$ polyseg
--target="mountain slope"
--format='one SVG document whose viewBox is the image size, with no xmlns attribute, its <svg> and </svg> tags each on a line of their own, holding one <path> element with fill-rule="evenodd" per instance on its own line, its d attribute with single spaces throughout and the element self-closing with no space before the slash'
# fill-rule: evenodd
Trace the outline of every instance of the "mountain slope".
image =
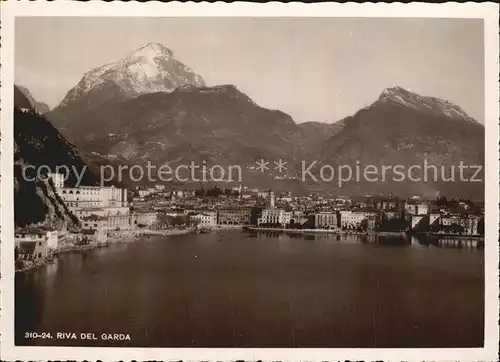
<svg viewBox="0 0 500 362">
<path fill-rule="evenodd" d="M 72 126 L 71 119 L 79 114 L 101 106 L 111 101 L 130 99 L 145 94 L 159 92 L 171 92 L 177 88 L 186 85 L 205 86 L 203 79 L 191 69 L 175 58 L 172 51 L 159 43 L 150 43 L 126 55 L 119 60 L 96 68 L 86 73 L 76 86 L 69 91 L 61 103 L 51 113 L 55 114 L 56 125 L 60 130 Z"/>
<path fill-rule="evenodd" d="M 310 122 L 306 122 L 299 124 L 299 127 L 301 132 L 301 136 L 303 147 L 303 154 L 313 156 L 318 154 L 321 150 L 325 141 L 332 137 L 336 134 L 341 131 L 345 124 L 345 120 L 341 120 L 334 123 Z"/>
<path fill-rule="evenodd" d="M 46 114 L 48 119 L 72 142 L 80 149 L 86 160 L 95 165 L 124 163 L 133 164 L 187 164 L 191 162 L 224 165 L 239 165 L 253 176 L 266 177 L 270 180 L 289 180 L 299 176 L 301 160 L 315 160 L 331 165 L 354 164 L 382 166 L 401 165 L 407 168 L 426 159 L 429 163 L 449 167 L 463 162 L 470 165 L 484 165 L 484 127 L 466 114 L 460 107 L 441 99 L 421 96 L 398 87 L 386 89 L 373 104 L 342 120 L 330 125 L 314 122 L 297 125 L 290 116 L 280 111 L 262 108 L 232 85 L 206 87 L 201 77 L 173 57 L 172 51 L 160 44 L 150 43 L 117 61 L 87 72 L 80 82 L 70 91 L 60 105 Z M 386 182 L 356 182 L 340 190 L 330 183 L 310 184 L 306 187 L 334 191 L 340 194 L 356 194 L 381 191 L 404 195 L 422 194 L 431 195 L 441 192 L 465 195 L 482 193 L 482 185 L 457 183 L 449 186 L 439 182 L 417 183 L 406 180 L 397 184 Z M 255 161 L 262 159 L 271 162 L 269 175 L 255 175 Z M 273 162 L 281 158 L 287 160 L 289 167 L 286 173 L 274 173 Z"/>
<path fill-rule="evenodd" d="M 73 145 L 68 142 L 44 117 L 31 108 L 28 99 L 16 86 L 14 92 L 14 164 L 15 218 L 16 226 L 24 226 L 49 220 L 55 225 L 65 224 L 70 225 L 75 225 L 77 221 L 58 196 L 51 182 L 40 180 L 31 181 L 23 175 L 23 167 L 32 166 L 37 169 L 43 165 L 48 166 L 52 171 L 57 166 L 65 165 L 69 167 L 74 167 L 80 172 L 84 169 L 85 165 Z M 95 184 L 97 180 L 91 171 L 84 172 L 83 184 Z M 70 186 L 76 182 L 75 174 L 70 174 L 67 182 Z M 25 175 L 31 179 L 35 175 L 30 168 Z"/>
<path fill-rule="evenodd" d="M 16 84 L 15 88 L 15 92 L 21 92 L 24 96 L 31 107 L 33 109 L 37 111 L 38 113 L 43 114 L 49 111 L 50 110 L 48 105 L 42 102 L 38 102 L 27 88 Z M 16 98 L 20 99 L 19 93 Z M 25 108 L 31 108 L 29 107 L 22 107 Z"/>
<path fill-rule="evenodd" d="M 74 120 L 74 126 L 68 132 L 78 146 L 87 152 L 95 152 L 100 154 L 126 158 L 134 161 L 169 162 L 180 159 L 212 162 L 222 164 L 252 162 L 262 157 L 294 155 L 301 146 L 296 144 L 300 136 L 300 129 L 289 116 L 283 112 L 262 108 L 252 102 L 250 98 L 231 85 L 213 87 L 181 87 L 170 93 L 161 92 L 142 96 L 121 102 L 111 102 Z M 86 118 L 95 122 L 84 122 Z"/>
<path fill-rule="evenodd" d="M 419 165 L 423 171 L 424 159 L 428 164 L 443 167 L 446 179 L 450 177 L 453 165 L 457 182 L 441 182 L 441 168 L 438 169 L 438 182 L 434 180 L 434 170 L 428 171 L 428 182 L 414 182 L 406 178 L 405 182 L 390 183 L 386 182 L 373 183 L 361 182 L 351 182 L 349 186 L 355 189 L 363 188 L 368 189 L 404 194 L 422 194 L 430 197 L 438 192 L 464 196 L 484 196 L 483 183 L 458 182 L 457 167 L 461 162 L 466 165 L 484 165 L 484 126 L 465 114 L 459 107 L 448 102 L 429 97 L 424 97 L 397 87 L 384 90 L 379 99 L 370 106 L 361 110 L 346 120 L 344 128 L 325 143 L 322 152 L 322 158 L 325 163 L 336 165 L 354 165 L 357 161 L 361 166 L 374 165 L 381 171 L 382 166 L 401 165 L 407 170 L 411 165 Z M 411 172 L 414 178 L 423 177 L 423 173 L 419 173 L 418 168 Z M 470 169 L 465 175 L 471 176 Z M 393 175 L 390 170 L 387 175 Z"/>
</svg>

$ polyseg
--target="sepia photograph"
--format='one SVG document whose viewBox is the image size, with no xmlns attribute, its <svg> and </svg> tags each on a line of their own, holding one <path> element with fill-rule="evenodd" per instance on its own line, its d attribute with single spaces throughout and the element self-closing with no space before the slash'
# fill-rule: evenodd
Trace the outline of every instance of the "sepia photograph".
<svg viewBox="0 0 500 362">
<path fill-rule="evenodd" d="M 12 356 L 28 347 L 132 347 L 137 348 L 272 349 L 289 351 L 323 349 L 461 349 L 498 350 L 498 325 L 488 332 L 498 315 L 498 197 L 498 116 L 498 87 L 489 87 L 486 74 L 498 74 L 498 31 L 495 57 L 489 45 L 484 17 L 408 16 L 270 16 L 173 16 L 168 14 L 120 16 L 78 14 L 78 6 L 63 13 L 12 17 L 11 46 L 3 54 L 12 49 L 11 84 L 2 77 L 2 96 L 7 86 L 12 103 L 2 103 L 2 300 L 7 294 L 12 306 L 12 323 L 2 323 L 2 334 L 12 338 Z M 496 68 L 487 70 L 489 56 Z"/>
</svg>

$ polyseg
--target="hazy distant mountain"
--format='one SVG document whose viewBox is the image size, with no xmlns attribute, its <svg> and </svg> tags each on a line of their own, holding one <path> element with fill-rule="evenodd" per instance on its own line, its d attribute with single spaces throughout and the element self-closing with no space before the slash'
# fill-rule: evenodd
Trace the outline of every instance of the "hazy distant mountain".
<svg viewBox="0 0 500 362">
<path fill-rule="evenodd" d="M 345 125 L 342 130 L 325 142 L 322 152 L 322 158 L 325 163 L 339 165 L 345 164 L 352 165 L 359 160 L 360 165 L 375 165 L 380 169 L 382 165 L 404 165 L 406 169 L 412 165 L 422 165 L 425 158 L 429 164 L 445 166 L 447 176 L 451 171 L 451 165 L 459 165 L 460 161 L 467 165 L 484 165 L 484 126 L 470 117 L 457 106 L 439 99 L 421 96 L 398 87 L 384 90 L 376 102 L 344 120 Z M 362 184 L 351 183 L 350 187 L 362 187 L 366 190 L 370 188 L 388 192 L 391 188 L 394 193 L 432 195 L 439 191 L 443 194 L 458 194 L 464 196 L 478 197 L 483 195 L 484 184 L 470 183 L 419 183 L 410 181 L 402 183 L 390 184 L 386 182 Z"/>
<path fill-rule="evenodd" d="M 21 92 L 25 99 L 22 100 L 25 109 L 31 108 L 41 114 L 48 112 L 50 110 L 48 105 L 42 102 L 38 102 L 27 88 L 19 85 L 14 86 L 15 97 L 17 97 L 18 101 L 21 102 L 22 97 L 17 93 Z"/>
<path fill-rule="evenodd" d="M 340 121 L 333 123 L 311 122 L 307 122 L 299 124 L 300 129 L 302 134 L 303 148 L 304 154 L 308 154 L 312 156 L 317 155 L 321 151 L 325 141 L 332 137 L 339 132 L 343 128 L 345 124 L 344 120 L 340 120 Z"/>
</svg>

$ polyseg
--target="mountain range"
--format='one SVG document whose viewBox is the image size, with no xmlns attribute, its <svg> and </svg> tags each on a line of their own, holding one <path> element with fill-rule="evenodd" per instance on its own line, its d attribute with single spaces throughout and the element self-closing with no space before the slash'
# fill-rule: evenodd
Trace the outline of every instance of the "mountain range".
<svg viewBox="0 0 500 362">
<path fill-rule="evenodd" d="M 245 170 L 243 183 L 256 186 L 275 187 L 278 177 L 282 188 L 297 184 L 296 176 L 302 160 L 316 160 L 320 164 L 336 165 L 345 164 L 403 165 L 407 167 L 426 161 L 447 167 L 461 162 L 476 165 L 484 165 L 484 126 L 467 115 L 459 106 L 437 98 L 422 96 L 399 87 L 385 89 L 373 103 L 350 116 L 334 123 L 310 122 L 298 124 L 285 112 L 261 107 L 233 85 L 206 86 L 203 78 L 174 57 L 173 52 L 161 44 L 149 43 L 116 61 L 89 71 L 67 94 L 61 104 L 44 115 L 78 148 L 85 160 L 91 164 L 118 163 L 188 164 L 192 161 L 223 165 L 238 164 Z M 372 183 L 358 182 L 340 188 L 329 183 L 309 184 L 299 183 L 302 189 L 318 189 L 338 194 L 354 194 L 374 192 L 390 192 L 404 196 L 418 194 L 429 196 L 438 193 L 469 197 L 484 197 L 483 184 L 444 184 L 440 182 L 415 183 L 410 181 L 397 183 L 385 182 Z M 262 158 L 271 162 L 281 158 L 289 162 L 287 174 L 259 174 L 255 169 L 255 162 Z"/>
<path fill-rule="evenodd" d="M 25 87 L 18 85 L 14 86 L 14 96 L 17 101 L 17 106 L 20 107 L 33 110 L 41 114 L 45 113 L 49 111 L 49 106 L 42 102 L 38 102 L 29 90 Z"/>
</svg>

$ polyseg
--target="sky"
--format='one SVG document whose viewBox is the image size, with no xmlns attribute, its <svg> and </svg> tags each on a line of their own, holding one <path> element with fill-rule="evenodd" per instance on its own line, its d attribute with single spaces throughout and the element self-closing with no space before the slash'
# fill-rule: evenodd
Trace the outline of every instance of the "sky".
<svg viewBox="0 0 500 362">
<path fill-rule="evenodd" d="M 484 122 L 484 48 L 482 19 L 320 18 L 222 18 L 24 17 L 16 19 L 15 36 L 15 82 L 28 88 L 38 101 L 46 102 L 51 108 L 57 105 L 86 72 L 98 66 L 118 60 L 123 56 L 149 42 L 159 42 L 173 51 L 175 57 L 203 77 L 207 85 L 233 84 L 263 107 L 281 110 L 291 115 L 297 123 L 309 121 L 335 122 L 374 102 L 385 88 L 397 85 L 422 95 L 438 97 L 453 102 L 478 121 Z"/>
</svg>

